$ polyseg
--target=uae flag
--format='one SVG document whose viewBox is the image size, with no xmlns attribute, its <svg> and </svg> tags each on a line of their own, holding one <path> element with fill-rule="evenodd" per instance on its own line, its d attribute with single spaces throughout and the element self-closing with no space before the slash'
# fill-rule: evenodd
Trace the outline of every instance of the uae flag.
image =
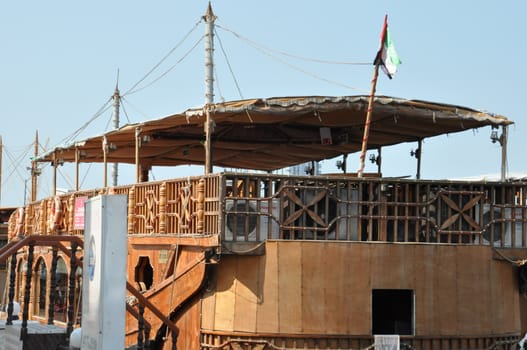
<svg viewBox="0 0 527 350">
<path fill-rule="evenodd" d="M 382 69 L 391 80 L 397 70 L 398 66 L 401 62 L 398 56 L 393 43 L 388 26 L 387 19 L 387 14 L 384 20 L 383 28 L 381 34 L 381 46 L 374 61 L 374 65 L 380 65 Z"/>
</svg>

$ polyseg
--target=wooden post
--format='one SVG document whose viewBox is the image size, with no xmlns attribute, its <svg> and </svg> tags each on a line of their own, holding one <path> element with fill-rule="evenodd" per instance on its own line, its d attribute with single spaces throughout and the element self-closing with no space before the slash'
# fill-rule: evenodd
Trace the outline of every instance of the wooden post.
<svg viewBox="0 0 527 350">
<path fill-rule="evenodd" d="M 422 139 L 419 139 L 418 142 L 418 147 L 416 156 L 417 158 L 417 169 L 416 178 L 418 181 L 421 177 L 421 165 L 422 147 Z"/>
<path fill-rule="evenodd" d="M 134 233 L 135 213 L 135 186 L 133 186 L 129 189 L 128 196 L 128 216 L 127 214 L 128 220 L 128 234 Z"/>
<path fill-rule="evenodd" d="M 31 290 L 31 285 L 34 254 L 34 242 L 30 242 L 28 248 L 27 269 L 25 285 L 24 301 L 23 310 L 22 322 L 21 327 L 20 340 L 24 340 L 28 333 L 27 326 L 27 322 L 29 317 L 29 313 L 30 307 L 29 309 Z"/>
<path fill-rule="evenodd" d="M 375 65 L 372 81 L 370 97 L 369 98 L 367 113 L 366 118 L 364 129 L 362 144 L 361 150 L 359 167 L 357 176 L 362 177 L 364 169 L 365 163 L 365 158 L 366 154 L 369 135 L 369 130 L 370 128 L 372 111 L 378 75 L 379 68 L 379 64 L 377 62 Z"/>
<path fill-rule="evenodd" d="M 204 224 L 204 219 L 205 215 L 204 214 L 205 192 L 205 179 L 201 178 L 199 181 L 197 189 L 197 204 L 196 208 L 197 212 L 197 224 L 196 228 L 197 232 L 201 234 L 204 233 L 205 223 Z"/>
<path fill-rule="evenodd" d="M 77 262 L 76 251 L 78 247 L 76 242 L 71 243 L 70 267 L 69 276 L 68 297 L 67 320 L 67 327 L 66 331 L 68 339 L 73 330 L 73 326 L 75 322 L 74 317 L 75 292 L 76 287 L 75 274 L 76 274 Z"/>
<path fill-rule="evenodd" d="M 56 291 L 57 279 L 56 273 L 58 257 L 58 249 L 55 247 L 53 247 L 52 255 L 52 259 L 50 273 L 50 291 L 49 295 L 48 316 L 48 324 L 50 325 L 54 324 L 54 312 Z"/>
<path fill-rule="evenodd" d="M 507 143 L 508 135 L 507 137 L 508 126 L 504 125 L 502 127 L 501 143 L 500 141 L 501 147 L 501 181 L 505 181 L 506 179 L 507 156 Z"/>
<path fill-rule="evenodd" d="M 367 112 L 365 124 L 360 157 L 360 161 L 358 173 L 358 177 L 362 177 L 364 168 L 368 141 L 369 136 L 369 132 L 371 121 L 372 110 L 373 106 L 379 69 L 379 65 L 383 64 L 383 60 L 384 44 L 388 29 L 387 20 L 387 14 L 384 19 L 384 22 L 380 38 L 380 47 L 376 55 L 374 62 L 374 71 L 372 80 Z M 389 75 L 390 79 L 392 77 Z"/>
<path fill-rule="evenodd" d="M 378 149 L 377 164 L 378 168 L 378 172 L 377 172 L 379 177 L 381 177 L 382 171 L 382 147 L 379 147 Z"/>
<path fill-rule="evenodd" d="M 138 126 L 135 130 L 135 156 L 136 176 L 136 183 L 140 183 L 140 174 L 141 172 L 139 158 L 140 138 L 140 129 Z"/>
<path fill-rule="evenodd" d="M 9 284 L 8 297 L 7 318 L 6 325 L 12 325 L 13 315 L 13 306 L 15 291 L 16 276 L 17 266 L 17 252 L 14 252 L 11 257 L 10 261 Z"/>
<path fill-rule="evenodd" d="M 108 173 L 107 168 L 107 161 L 108 145 L 108 141 L 106 136 L 107 135 L 103 136 L 102 148 L 103 152 L 103 165 L 104 169 L 103 182 L 103 187 L 106 188 L 107 188 L 107 177 Z"/>
<path fill-rule="evenodd" d="M 164 182 L 160 185 L 159 196 L 159 229 L 160 233 L 166 233 L 167 229 L 167 224 L 166 220 L 167 216 L 166 214 L 167 196 L 167 184 L 168 183 Z"/>
<path fill-rule="evenodd" d="M 54 152 L 53 157 L 53 190 L 52 195 L 55 196 L 57 192 L 57 163 L 58 161 L 56 152 Z"/>
<path fill-rule="evenodd" d="M 78 148 L 79 147 L 76 147 L 75 152 L 75 191 L 77 192 L 79 189 L 79 168 L 80 152 Z"/>
</svg>

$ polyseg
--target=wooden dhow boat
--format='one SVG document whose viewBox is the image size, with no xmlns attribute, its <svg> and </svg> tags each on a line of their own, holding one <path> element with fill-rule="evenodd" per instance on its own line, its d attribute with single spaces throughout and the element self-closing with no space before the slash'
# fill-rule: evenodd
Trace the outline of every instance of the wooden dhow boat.
<svg viewBox="0 0 527 350">
<path fill-rule="evenodd" d="M 128 163 L 136 164 L 138 181 L 131 185 L 82 190 L 33 201 L 14 212 L 9 222 L 10 241 L 0 256 L 11 261 L 9 300 L 23 303 L 23 318 L 65 325 L 70 333 L 79 319 L 78 299 L 80 295 L 77 264 L 82 257 L 83 201 L 99 194 L 127 194 L 128 237 L 126 345 L 189 349 L 359 349 L 373 345 L 375 334 L 398 334 L 401 343 L 419 349 L 454 349 L 509 348 L 518 341 L 525 330 L 526 290 L 524 262 L 527 240 L 525 181 L 488 182 L 385 178 L 377 173 L 358 177 L 352 173 L 297 176 L 273 174 L 273 170 L 359 151 L 368 96 L 330 97 L 313 96 L 245 100 L 213 104 L 156 120 L 132 125 L 53 150 L 34 159 L 34 163 L 49 162 L 55 169 L 64 162 Z M 510 119 L 458 106 L 378 96 L 374 101 L 369 144 L 372 149 L 480 127 L 501 127 L 505 131 Z M 213 165 L 261 171 L 223 172 L 153 182 L 141 177 L 146 167 L 204 163 L 203 129 L 207 113 L 216 125 L 211 138 Z M 321 139 L 321 129 L 332 141 Z"/>
<path fill-rule="evenodd" d="M 28 320 L 64 327 L 67 339 L 82 319 L 80 311 L 84 228 L 84 203 L 93 196 L 118 194 L 127 196 L 127 282 L 125 347 L 141 349 L 365 349 L 384 344 L 417 349 L 513 349 L 527 329 L 527 276 L 524 264 L 527 254 L 527 182 L 507 180 L 504 166 L 500 181 L 421 180 L 419 166 L 416 178 L 383 177 L 379 155 L 383 147 L 408 142 L 418 142 L 418 165 L 424 138 L 486 127 L 494 128 L 494 139 L 502 145 L 503 165 L 506 156 L 507 126 L 513 122 L 505 117 L 460 106 L 382 96 L 307 96 L 255 99 L 215 103 L 208 88 L 205 106 L 155 120 L 130 125 L 36 155 L 32 167 L 33 190 L 30 203 L 14 211 L 9 220 L 9 243 L 0 250 L 0 261 L 9 261 L 7 324 L 12 323 L 14 301 L 22 304 L 21 340 L 29 339 Z M 369 128 L 367 149 L 375 151 L 379 171 L 372 174 L 346 172 L 346 155 L 361 151 L 366 124 Z M 341 173 L 323 174 L 311 170 L 309 175 L 284 175 L 273 171 L 342 156 Z M 128 185 L 108 185 L 107 164 L 126 163 L 135 165 L 136 182 Z M 79 164 L 102 163 L 101 187 L 93 189 L 79 189 Z M 53 165 L 53 197 L 37 199 L 35 190 L 41 162 Z M 59 194 L 56 187 L 57 168 L 67 162 L 75 164 L 75 190 Z M 166 165 L 175 171 L 172 179 L 149 181 L 149 169 Z M 191 164 L 204 166 L 203 176 L 187 177 L 177 166 Z M 212 38 L 212 12 L 209 5 L 207 38 Z M 212 60 L 210 56 L 206 81 L 212 88 Z M 371 121 L 364 121 L 371 100 Z M 212 42 L 206 40 L 206 49 L 212 53 Z M 214 168 L 238 170 L 214 172 Z"/>
</svg>

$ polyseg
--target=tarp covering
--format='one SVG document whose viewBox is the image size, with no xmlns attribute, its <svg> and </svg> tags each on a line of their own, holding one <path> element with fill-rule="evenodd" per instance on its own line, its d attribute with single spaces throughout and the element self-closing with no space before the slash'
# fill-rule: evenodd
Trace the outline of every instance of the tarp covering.
<svg viewBox="0 0 527 350">
<path fill-rule="evenodd" d="M 242 100 L 214 104 L 209 106 L 214 125 L 212 136 L 213 156 L 213 165 L 231 168 L 240 168 L 260 170 L 274 170 L 309 161 L 326 159 L 360 151 L 369 96 L 354 96 L 336 97 L 308 96 Z M 138 151 L 140 162 L 143 166 L 168 166 L 205 163 L 204 134 L 205 108 L 197 108 L 163 118 L 124 126 L 119 129 L 69 145 L 58 147 L 36 158 L 40 162 L 51 162 L 55 159 L 66 162 L 74 162 L 78 151 L 78 162 L 103 162 L 103 140 L 105 135 L 108 143 L 107 162 L 136 163 L 136 139 L 140 140 Z M 506 117 L 459 106 L 381 96 L 377 96 L 374 103 L 368 143 L 368 149 L 414 141 L 429 137 L 487 126 L 498 126 L 512 124 Z"/>
</svg>

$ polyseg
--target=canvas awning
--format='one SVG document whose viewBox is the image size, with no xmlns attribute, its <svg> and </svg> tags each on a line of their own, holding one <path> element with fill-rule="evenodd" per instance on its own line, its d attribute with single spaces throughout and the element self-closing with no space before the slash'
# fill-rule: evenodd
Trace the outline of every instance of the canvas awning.
<svg viewBox="0 0 527 350">
<path fill-rule="evenodd" d="M 369 96 L 324 97 L 312 96 L 241 100 L 214 104 L 210 110 L 214 125 L 212 137 L 212 156 L 214 166 L 263 170 L 274 170 L 314 160 L 321 160 L 360 151 Z M 72 144 L 56 148 L 36 158 L 37 162 L 51 162 L 55 159 L 66 162 L 75 162 L 77 152 L 79 162 L 104 162 L 102 142 L 105 136 L 108 143 L 107 162 L 136 163 L 136 134 L 140 144 L 138 154 L 141 164 L 148 166 L 169 166 L 205 163 L 204 135 L 205 111 L 202 107 L 163 118 L 124 126 L 119 129 Z M 368 145 L 369 149 L 401 143 L 415 141 L 434 136 L 488 126 L 498 126 L 512 124 L 506 117 L 459 106 L 415 100 L 378 96 L 374 103 Z"/>
</svg>

